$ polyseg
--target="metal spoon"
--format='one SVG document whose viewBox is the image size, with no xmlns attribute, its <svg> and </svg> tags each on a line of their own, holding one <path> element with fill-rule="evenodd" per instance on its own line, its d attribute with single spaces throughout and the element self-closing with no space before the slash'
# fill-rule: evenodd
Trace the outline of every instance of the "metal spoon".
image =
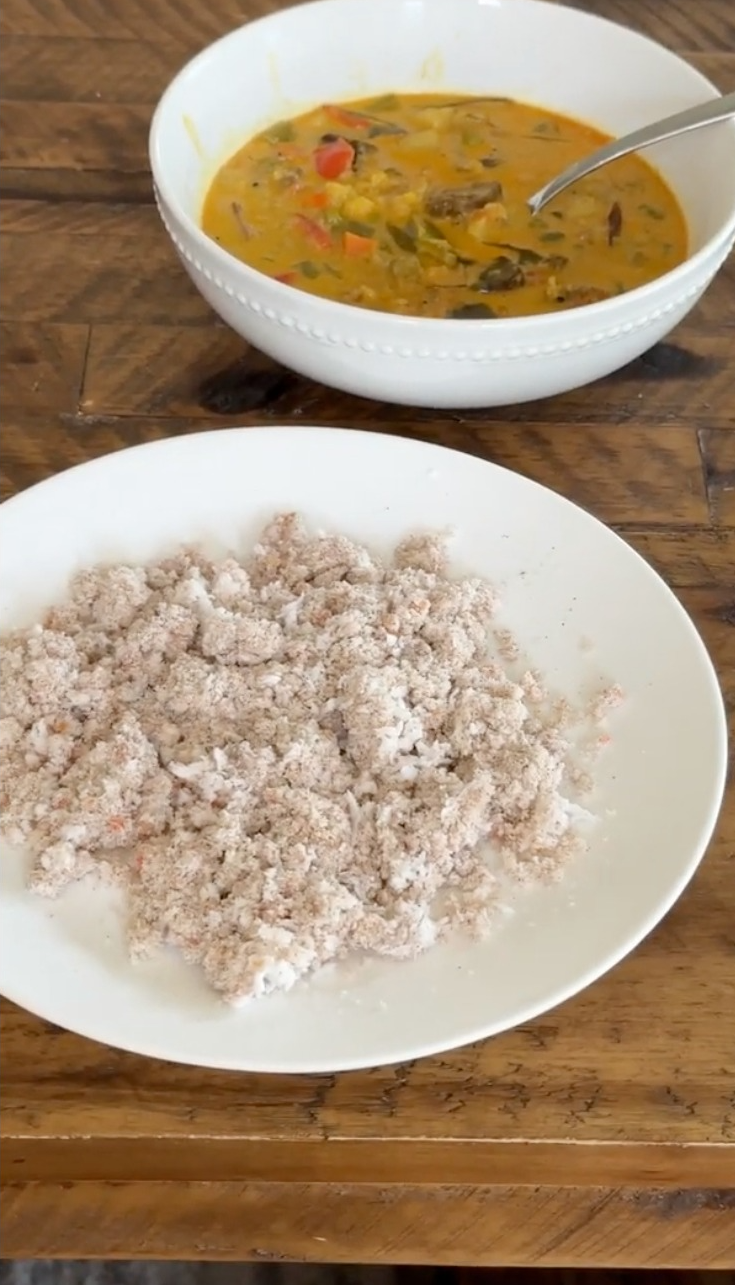
<svg viewBox="0 0 735 1285">
<path fill-rule="evenodd" d="M 735 93 L 729 93 L 670 116 L 626 135 L 603 146 L 584 159 L 570 166 L 531 197 L 527 203 L 533 214 L 537 213 L 549 202 L 574 183 L 612 161 L 628 154 L 645 148 L 655 143 L 735 116 Z"/>
</svg>

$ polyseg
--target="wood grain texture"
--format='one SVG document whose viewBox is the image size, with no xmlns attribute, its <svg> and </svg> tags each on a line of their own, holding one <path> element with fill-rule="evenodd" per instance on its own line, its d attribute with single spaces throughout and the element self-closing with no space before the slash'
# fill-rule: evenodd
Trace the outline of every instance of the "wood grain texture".
<svg viewBox="0 0 735 1285">
<path fill-rule="evenodd" d="M 6 1256 L 132 1256 L 537 1266 L 726 1268 L 735 1266 L 735 795 L 730 787 L 715 836 L 695 881 L 655 932 L 605 979 L 540 1020 L 454 1054 L 373 1072 L 317 1077 L 273 1077 L 218 1074 L 136 1058 L 73 1036 L 6 1003 L 2 1004 L 1 1085 L 2 1252 Z M 6 0 L 0 11 L 0 193 L 3 288 L 0 310 L 1 484 L 3 499 L 73 464 L 141 442 L 236 424 L 347 424 L 439 442 L 510 467 L 564 493 L 612 525 L 665 576 L 703 634 L 719 673 L 733 730 L 735 715 L 735 261 L 731 260 L 693 314 L 669 339 L 609 380 L 555 399 L 498 411 L 442 413 L 381 405 L 335 393 L 283 370 L 218 324 L 189 283 L 167 242 L 152 204 L 145 143 L 150 110 L 169 77 L 196 48 L 240 22 L 276 6 L 271 0 Z M 729 0 L 595 0 L 585 6 L 644 31 L 687 55 L 723 90 L 735 88 L 735 12 Z"/>
<path fill-rule="evenodd" d="M 699 442 L 702 455 L 706 490 L 713 520 L 718 523 L 735 525 L 735 432 L 731 431 L 718 432 L 709 427 L 700 431 Z M 732 393 L 733 404 L 735 402 L 735 387 Z"/>
<path fill-rule="evenodd" d="M 175 1183 L 175 1187 L 148 1181 L 121 1184 L 48 1184 L 38 1188 L 9 1186 L 4 1191 L 4 1216 L 26 1254 L 40 1251 L 44 1256 L 72 1257 L 83 1238 L 93 1254 L 127 1258 L 131 1241 L 142 1258 L 237 1258 L 262 1261 L 365 1262 L 459 1265 L 573 1267 L 601 1260 L 609 1267 L 729 1267 L 732 1262 L 732 1217 L 735 1195 L 731 1189 L 706 1188 L 696 1192 L 598 1188 L 589 1193 L 570 1186 L 545 1188 L 541 1201 L 533 1187 L 405 1186 L 398 1193 L 394 1187 L 345 1184 L 333 1187 L 304 1183 Z"/>
</svg>

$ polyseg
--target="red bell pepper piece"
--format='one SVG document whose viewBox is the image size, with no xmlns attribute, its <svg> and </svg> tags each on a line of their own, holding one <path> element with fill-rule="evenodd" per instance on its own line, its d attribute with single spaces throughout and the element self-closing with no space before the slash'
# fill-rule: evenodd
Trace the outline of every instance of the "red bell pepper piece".
<svg viewBox="0 0 735 1285">
<path fill-rule="evenodd" d="M 314 153 L 314 161 L 317 172 L 323 179 L 334 180 L 338 178 L 353 165 L 355 154 L 355 149 L 345 138 L 337 138 L 332 141 L 324 143 L 317 147 Z"/>
</svg>

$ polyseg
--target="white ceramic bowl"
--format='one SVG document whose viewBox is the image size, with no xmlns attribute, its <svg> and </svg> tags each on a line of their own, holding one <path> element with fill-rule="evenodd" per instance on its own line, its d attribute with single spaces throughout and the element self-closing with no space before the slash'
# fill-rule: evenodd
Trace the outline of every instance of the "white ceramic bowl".
<svg viewBox="0 0 735 1285">
<path fill-rule="evenodd" d="M 688 220 L 691 250 L 686 262 L 655 281 L 611 300 L 553 315 L 481 322 L 401 317 L 331 302 L 285 286 L 235 260 L 202 233 L 198 225 L 202 198 L 218 166 L 248 138 L 274 120 L 295 115 L 323 101 L 341 101 L 388 91 L 497 93 L 544 105 L 618 135 L 717 94 L 710 82 L 674 54 L 638 34 L 594 16 L 540 0 L 318 0 L 245 25 L 206 49 L 180 72 L 163 95 L 153 118 L 150 141 L 151 166 L 161 215 L 187 272 L 214 310 L 241 336 L 288 367 L 335 387 L 377 399 L 437 407 L 491 406 L 523 402 L 580 386 L 623 366 L 667 334 L 691 309 L 725 259 L 735 237 L 735 121 L 658 145 L 647 154 L 676 192 Z"/>
</svg>

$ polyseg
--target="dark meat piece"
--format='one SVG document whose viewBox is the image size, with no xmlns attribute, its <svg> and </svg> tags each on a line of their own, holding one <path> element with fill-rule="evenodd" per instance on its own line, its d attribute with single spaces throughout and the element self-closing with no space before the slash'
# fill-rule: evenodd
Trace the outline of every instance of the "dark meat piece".
<svg viewBox="0 0 735 1285">
<path fill-rule="evenodd" d="M 462 217 L 490 203 L 502 200 L 502 186 L 497 180 L 483 183 L 477 183 L 459 188 L 438 189 L 428 194 L 425 201 L 425 209 L 430 216 L 436 218 L 455 218 Z"/>
<path fill-rule="evenodd" d="M 493 309 L 488 305 L 481 302 L 477 302 L 458 306 L 450 310 L 447 315 L 449 319 L 494 319 L 497 315 Z"/>
<path fill-rule="evenodd" d="M 503 255 L 498 257 L 484 268 L 477 280 L 476 287 L 480 292 L 485 293 L 515 289 L 525 285 L 525 275 L 519 264 L 507 256 Z"/>
</svg>

